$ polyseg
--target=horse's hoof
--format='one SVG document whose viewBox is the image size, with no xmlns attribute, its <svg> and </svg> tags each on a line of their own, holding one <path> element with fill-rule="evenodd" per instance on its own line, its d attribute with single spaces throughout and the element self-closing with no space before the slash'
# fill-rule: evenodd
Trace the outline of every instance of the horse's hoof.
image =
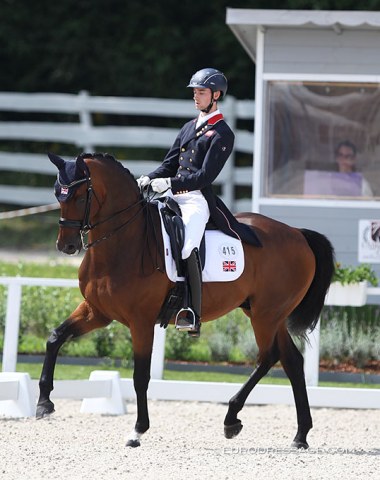
<svg viewBox="0 0 380 480">
<path fill-rule="evenodd" d="M 141 444 L 139 440 L 133 439 L 129 439 L 126 444 L 127 447 L 130 447 L 135 448 L 140 446 Z"/>
<path fill-rule="evenodd" d="M 309 446 L 307 442 L 297 441 L 299 440 L 294 440 L 291 445 L 292 448 L 302 449 L 306 449 L 305 450 L 309 448 Z"/>
<path fill-rule="evenodd" d="M 46 401 L 42 403 L 37 405 L 36 414 L 36 419 L 41 419 L 53 413 L 55 410 L 53 402 L 50 401 Z"/>
<path fill-rule="evenodd" d="M 238 420 L 238 422 L 232 425 L 225 425 L 224 428 L 224 434 L 227 439 L 231 439 L 235 437 L 239 434 L 243 427 L 243 426 L 240 420 Z"/>
<path fill-rule="evenodd" d="M 140 440 L 142 433 L 139 432 L 135 429 L 134 428 L 129 436 L 128 435 L 126 446 L 129 447 L 135 448 L 140 446 L 141 445 Z M 149 428 L 149 424 L 148 427 L 146 428 Z"/>
</svg>

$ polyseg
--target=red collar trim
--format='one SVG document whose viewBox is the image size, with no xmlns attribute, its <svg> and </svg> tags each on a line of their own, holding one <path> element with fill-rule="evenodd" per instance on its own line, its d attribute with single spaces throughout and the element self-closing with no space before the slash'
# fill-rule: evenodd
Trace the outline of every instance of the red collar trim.
<svg viewBox="0 0 380 480">
<path fill-rule="evenodd" d="M 223 114 L 219 113 L 220 114 L 215 115 L 208 120 L 208 125 L 213 125 L 220 121 L 221 120 L 223 120 Z"/>
</svg>

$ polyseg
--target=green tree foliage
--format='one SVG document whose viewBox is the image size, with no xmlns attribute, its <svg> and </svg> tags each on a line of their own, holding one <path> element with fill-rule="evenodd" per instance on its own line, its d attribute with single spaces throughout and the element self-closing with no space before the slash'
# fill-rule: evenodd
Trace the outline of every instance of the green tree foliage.
<svg viewBox="0 0 380 480">
<path fill-rule="evenodd" d="M 273 0 L 215 0 L 208 2 L 140 0 L 64 0 L 57 2 L 46 0 L 0 0 L 0 63 L 0 91 L 48 92 L 77 92 L 84 89 L 95 95 L 140 96 L 171 98 L 186 98 L 189 94 L 184 87 L 193 71 L 206 66 L 213 66 L 222 70 L 227 74 L 230 82 L 230 93 L 239 98 L 252 98 L 254 91 L 254 65 L 226 24 L 226 7 L 243 8 L 261 8 L 369 10 L 379 10 L 380 0 L 359 1 L 347 0 L 288 0 L 281 3 Z"/>
<path fill-rule="evenodd" d="M 47 0 L 1 0 L 0 13 L 2 20 L 0 27 L 0 60 L 3 67 L 0 72 L 0 89 L 4 91 L 27 91 L 76 92 L 85 89 L 96 95 L 176 97 L 187 97 L 184 87 L 194 70 L 209 65 L 225 70 L 231 79 L 235 96 L 240 83 L 241 95 L 246 97 L 253 93 L 253 65 L 225 23 L 225 9 L 228 2 L 219 0 L 198 5 L 193 2 L 168 0 L 164 2 L 132 0 L 64 0 L 58 3 Z"/>
</svg>

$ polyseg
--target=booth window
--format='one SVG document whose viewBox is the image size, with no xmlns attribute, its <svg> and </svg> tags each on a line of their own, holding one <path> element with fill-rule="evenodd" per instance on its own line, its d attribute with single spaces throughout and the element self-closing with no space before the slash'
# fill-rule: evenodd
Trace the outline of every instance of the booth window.
<svg viewBox="0 0 380 480">
<path fill-rule="evenodd" d="M 269 81 L 267 85 L 266 124 L 264 130 L 265 179 L 263 195 L 270 197 L 335 198 L 354 198 L 367 199 L 380 198 L 380 84 L 363 83 Z"/>
</svg>

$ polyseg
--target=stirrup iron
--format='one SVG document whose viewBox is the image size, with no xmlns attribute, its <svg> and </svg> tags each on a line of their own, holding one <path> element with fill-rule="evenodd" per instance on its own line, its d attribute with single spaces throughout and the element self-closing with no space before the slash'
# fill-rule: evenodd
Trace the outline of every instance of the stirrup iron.
<svg viewBox="0 0 380 480">
<path fill-rule="evenodd" d="M 176 316 L 175 325 L 176 329 L 183 331 L 191 331 L 196 330 L 197 325 L 196 316 L 195 312 L 190 308 L 188 306 L 187 308 L 183 308 L 178 312 Z"/>
</svg>

